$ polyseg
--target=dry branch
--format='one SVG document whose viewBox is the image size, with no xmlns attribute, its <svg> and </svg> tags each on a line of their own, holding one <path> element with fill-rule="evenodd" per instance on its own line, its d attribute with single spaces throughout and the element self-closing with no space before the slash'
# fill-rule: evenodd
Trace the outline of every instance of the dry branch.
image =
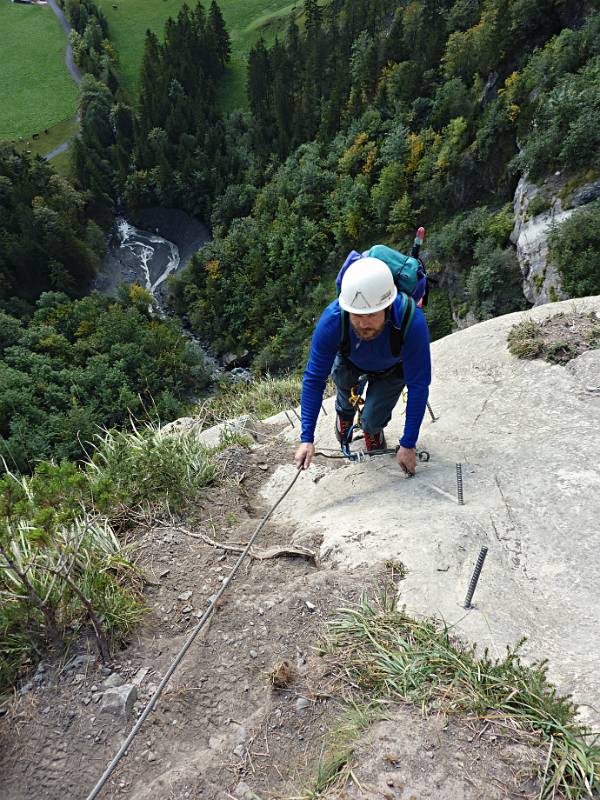
<svg viewBox="0 0 600 800">
<path fill-rule="evenodd" d="M 251 548 L 249 552 L 249 556 L 257 560 L 265 560 L 283 556 L 297 556 L 306 558 L 316 562 L 316 555 L 315 551 L 305 547 L 297 545 L 285 545 L 283 546 L 277 546 L 260 551 Z M 195 533 L 187 529 L 180 526 L 174 526 L 175 529 L 190 537 L 200 539 L 208 545 L 238 554 L 243 552 L 246 545 L 241 544 L 218 541 L 201 532 Z"/>
</svg>

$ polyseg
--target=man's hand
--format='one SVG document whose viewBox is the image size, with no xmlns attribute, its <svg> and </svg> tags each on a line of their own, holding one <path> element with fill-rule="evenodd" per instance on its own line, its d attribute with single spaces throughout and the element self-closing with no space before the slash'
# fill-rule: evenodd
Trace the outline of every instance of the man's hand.
<svg viewBox="0 0 600 800">
<path fill-rule="evenodd" d="M 396 459 L 398 464 L 405 473 L 409 475 L 415 475 L 416 471 L 416 448 L 407 448 L 400 446 L 396 454 Z"/>
<path fill-rule="evenodd" d="M 294 459 L 294 461 L 298 469 L 302 469 L 306 470 L 310 465 L 315 453 L 315 447 L 313 443 L 301 443 L 296 452 Z"/>
</svg>

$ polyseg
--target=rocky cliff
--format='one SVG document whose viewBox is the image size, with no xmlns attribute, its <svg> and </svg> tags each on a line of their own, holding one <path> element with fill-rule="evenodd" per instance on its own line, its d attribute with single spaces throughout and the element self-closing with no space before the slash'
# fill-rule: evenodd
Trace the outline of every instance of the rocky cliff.
<svg viewBox="0 0 600 800">
<path fill-rule="evenodd" d="M 102 795 L 140 800 L 168 797 L 207 800 L 316 797 L 304 787 L 321 760 L 328 734 L 339 725 L 339 672 L 316 654 L 316 643 L 338 607 L 357 608 L 363 591 L 377 592 L 390 577 L 390 563 L 402 577 L 397 583 L 400 602 L 415 618 L 442 616 L 455 635 L 498 658 L 525 635 L 525 655 L 532 660 L 546 658 L 559 692 L 572 692 L 586 722 L 600 722 L 600 678 L 596 664 L 600 633 L 597 603 L 600 497 L 600 348 L 587 351 L 564 366 L 517 359 L 507 351 L 507 332 L 522 319 L 542 320 L 562 312 L 600 315 L 600 296 L 547 305 L 494 319 L 453 334 L 432 344 L 434 375 L 430 398 L 437 420 L 424 419 L 419 445 L 431 454 L 412 479 L 404 478 L 391 454 L 354 463 L 342 460 L 333 433 L 333 399 L 326 400 L 317 431 L 316 446 L 338 460 L 319 458 L 296 482 L 256 541 L 256 548 L 221 600 L 209 624 L 194 643 Z M 103 667 L 93 654 L 76 655 L 66 664 L 47 661 L 8 706 L 0 707 L 0 794 L 8 799 L 84 797 L 98 779 L 200 617 L 226 579 L 245 541 L 296 474 L 292 461 L 299 428 L 295 410 L 259 423 L 243 418 L 197 434 L 210 446 L 228 434 L 246 432 L 255 440 L 251 447 L 231 446 L 220 455 L 229 478 L 189 510 L 188 518 L 159 519 L 140 531 L 138 566 L 148 574 L 145 598 L 149 613 L 130 644 Z M 504 800 L 508 797 L 540 796 L 540 787 L 522 777 L 543 770 L 549 747 L 529 749 L 492 723 L 435 712 L 426 717 L 408 703 L 392 703 L 359 743 L 343 791 L 319 792 L 319 797 L 375 798 L 411 796 L 439 800 Z M 473 566 L 482 544 L 490 549 L 471 610 L 462 607 Z M 401 402 L 386 432 L 391 445 L 404 427 Z M 456 462 L 463 464 L 464 506 L 456 499 Z M 182 419 L 174 428 L 195 428 L 198 420 Z"/>
<path fill-rule="evenodd" d="M 549 257 L 548 246 L 548 235 L 553 226 L 559 225 L 575 213 L 578 208 L 600 197 L 600 180 L 590 181 L 571 190 L 565 178 L 558 173 L 540 185 L 531 182 L 526 175 L 520 179 L 515 193 L 514 204 L 515 225 L 510 238 L 517 248 L 517 255 L 523 276 L 523 292 L 527 300 L 535 306 L 568 298 L 561 288 L 560 275 Z"/>
</svg>

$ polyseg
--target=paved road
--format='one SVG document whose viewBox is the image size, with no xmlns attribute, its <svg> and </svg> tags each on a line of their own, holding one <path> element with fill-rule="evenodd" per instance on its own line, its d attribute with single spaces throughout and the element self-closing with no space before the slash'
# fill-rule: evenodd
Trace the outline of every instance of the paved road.
<svg viewBox="0 0 600 800">
<path fill-rule="evenodd" d="M 79 87 L 81 80 L 81 74 L 77 66 L 74 61 L 72 46 L 70 42 L 70 37 L 71 27 L 62 11 L 55 0 L 47 0 L 54 13 L 57 17 L 61 26 L 67 35 L 67 45 L 65 55 L 65 64 L 71 76 Z M 61 153 L 66 151 L 69 146 L 69 142 L 64 142 L 43 156 L 45 160 L 49 161 Z"/>
<path fill-rule="evenodd" d="M 43 156 L 44 159 L 48 161 L 52 159 L 62 153 L 66 151 L 70 146 L 70 142 L 64 142 L 58 146 L 48 153 Z"/>
<path fill-rule="evenodd" d="M 67 36 L 68 43 L 65 55 L 65 64 L 74 81 L 79 85 L 81 81 L 81 74 L 74 61 L 72 47 L 69 38 L 71 27 L 57 3 L 56 0 L 47 0 L 50 6 L 57 17 L 61 25 Z"/>
</svg>

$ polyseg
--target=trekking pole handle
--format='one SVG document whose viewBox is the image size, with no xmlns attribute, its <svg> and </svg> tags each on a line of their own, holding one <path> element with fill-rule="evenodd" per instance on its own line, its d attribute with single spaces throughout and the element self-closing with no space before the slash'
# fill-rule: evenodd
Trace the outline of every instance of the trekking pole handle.
<svg viewBox="0 0 600 800">
<path fill-rule="evenodd" d="M 425 228 L 422 226 L 420 226 L 417 231 L 411 251 L 411 256 L 414 258 L 418 258 L 421 246 L 422 246 L 425 236 Z"/>
</svg>

